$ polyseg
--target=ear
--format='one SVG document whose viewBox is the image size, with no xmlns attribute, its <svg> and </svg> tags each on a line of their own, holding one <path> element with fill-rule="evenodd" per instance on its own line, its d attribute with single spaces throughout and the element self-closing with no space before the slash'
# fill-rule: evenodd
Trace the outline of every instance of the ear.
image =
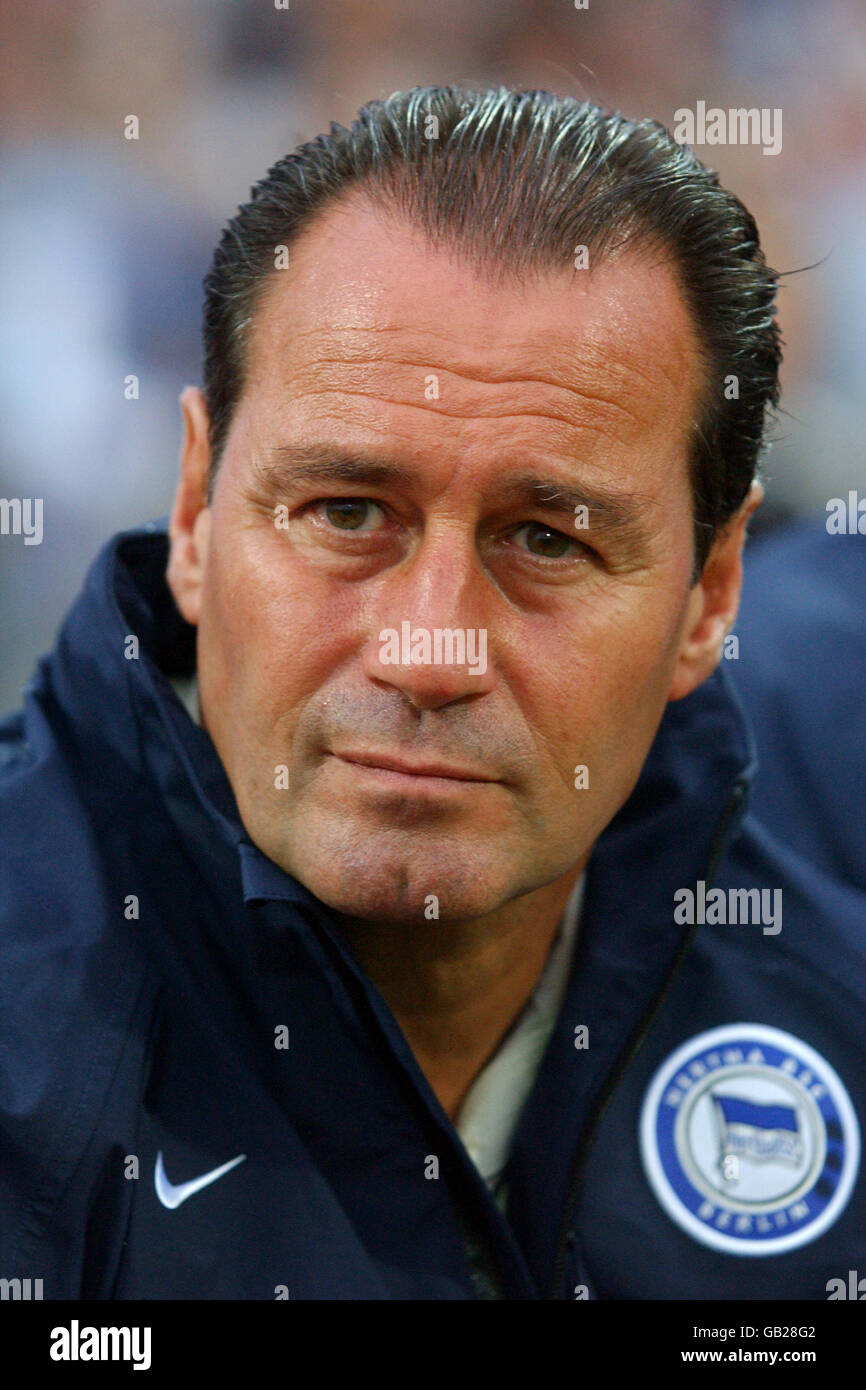
<svg viewBox="0 0 866 1390">
<path fill-rule="evenodd" d="M 180 463 L 180 477 L 169 522 L 170 552 L 166 578 L 180 612 L 189 623 L 195 625 L 199 622 L 203 582 L 209 539 L 211 514 L 207 499 L 211 454 L 208 435 L 209 419 L 203 393 L 199 388 L 187 386 L 180 397 L 184 431 Z"/>
<path fill-rule="evenodd" d="M 742 553 L 748 519 L 763 500 L 764 488 L 756 481 L 738 510 L 715 540 L 700 578 L 690 593 L 680 646 L 668 698 L 675 701 L 691 693 L 714 671 L 722 657 L 724 639 L 736 619 L 742 586 Z"/>
</svg>

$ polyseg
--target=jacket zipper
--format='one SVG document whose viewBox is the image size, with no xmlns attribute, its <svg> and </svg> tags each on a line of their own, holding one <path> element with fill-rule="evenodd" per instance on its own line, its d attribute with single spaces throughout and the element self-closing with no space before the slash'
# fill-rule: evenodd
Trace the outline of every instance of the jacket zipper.
<svg viewBox="0 0 866 1390">
<path fill-rule="evenodd" d="M 573 1213 L 578 1200 L 587 1159 L 602 1119 L 625 1075 L 641 1048 L 665 1002 L 692 946 L 697 929 L 696 922 L 686 932 L 665 981 L 631 1036 L 613 1069 L 587 1124 L 585 1135 L 578 1148 L 572 1165 L 558 1241 L 549 1299 L 564 1297 L 560 1292 L 563 1287 L 567 1262 L 576 1238 L 573 1229 Z M 741 776 L 737 780 L 721 815 L 711 846 L 704 878 L 708 886 L 712 884 L 733 820 L 745 799 L 748 788 L 748 778 Z"/>
</svg>

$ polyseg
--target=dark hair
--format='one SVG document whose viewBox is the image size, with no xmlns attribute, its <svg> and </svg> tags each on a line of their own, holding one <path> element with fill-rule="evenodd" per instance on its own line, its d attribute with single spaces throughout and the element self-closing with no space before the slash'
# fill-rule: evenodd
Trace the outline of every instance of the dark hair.
<svg viewBox="0 0 866 1390">
<path fill-rule="evenodd" d="M 429 85 L 365 105 L 349 129 L 337 125 L 274 164 L 224 230 L 204 284 L 204 390 L 210 418 L 211 490 L 232 417 L 244 385 L 245 331 L 275 267 L 275 247 L 288 244 L 329 203 L 356 187 L 369 192 L 386 209 L 407 216 L 437 245 L 446 244 L 461 251 L 489 275 L 573 268 L 576 246 L 586 246 L 589 258 L 613 256 L 628 243 L 657 247 L 674 265 L 702 345 L 705 384 L 690 465 L 695 527 L 695 579 L 699 576 L 714 538 L 746 496 L 757 469 L 768 407 L 778 404 L 781 339 L 774 318 L 777 274 L 767 267 L 753 216 L 690 151 L 654 120 L 633 121 L 597 105 L 543 91 Z"/>
</svg>

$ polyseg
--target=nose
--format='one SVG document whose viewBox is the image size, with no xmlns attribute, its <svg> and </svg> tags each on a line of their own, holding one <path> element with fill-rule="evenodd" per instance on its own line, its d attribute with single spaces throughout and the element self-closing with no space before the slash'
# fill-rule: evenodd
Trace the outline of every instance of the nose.
<svg viewBox="0 0 866 1390">
<path fill-rule="evenodd" d="M 383 587 L 370 615 L 370 633 L 363 652 L 364 672 L 374 683 L 395 688 L 418 709 L 435 709 L 462 700 L 478 698 L 493 688 L 494 678 L 489 652 L 484 597 L 486 578 L 478 562 L 472 538 L 457 538 L 452 530 L 426 533 L 414 554 L 383 577 Z"/>
</svg>

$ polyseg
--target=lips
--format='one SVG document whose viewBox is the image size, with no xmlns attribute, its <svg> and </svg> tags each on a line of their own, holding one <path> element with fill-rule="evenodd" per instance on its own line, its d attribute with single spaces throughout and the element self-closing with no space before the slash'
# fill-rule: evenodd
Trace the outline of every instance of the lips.
<svg viewBox="0 0 866 1390">
<path fill-rule="evenodd" d="M 422 760 L 414 762 L 389 754 L 361 752 L 345 752 L 333 754 L 342 761 L 356 764 L 374 769 L 392 772 L 414 777 L 444 778 L 452 780 L 472 782 L 492 782 L 498 780 L 480 771 L 439 762 Z"/>
</svg>

